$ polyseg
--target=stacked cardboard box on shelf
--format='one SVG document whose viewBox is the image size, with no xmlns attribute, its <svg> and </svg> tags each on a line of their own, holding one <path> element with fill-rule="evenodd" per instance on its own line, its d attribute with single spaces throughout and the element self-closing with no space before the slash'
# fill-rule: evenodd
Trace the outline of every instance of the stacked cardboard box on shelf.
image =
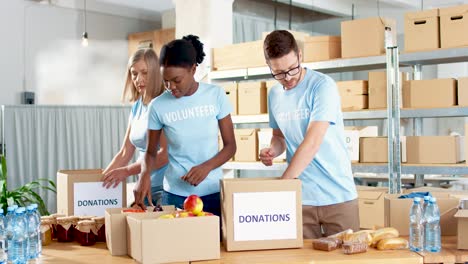
<svg viewBox="0 0 468 264">
<path fill-rule="evenodd" d="M 346 81 L 336 82 L 340 94 L 341 100 L 341 106 L 343 110 L 359 110 L 368 108 L 368 81 L 364 80 L 354 80 L 352 81 Z"/>
<path fill-rule="evenodd" d="M 263 114 L 267 113 L 267 94 L 266 83 L 262 81 L 263 82 L 242 82 L 238 83 L 238 115 L 254 115 Z"/>
<path fill-rule="evenodd" d="M 378 71 L 374 72 L 368 72 L 368 91 L 369 109 L 381 109 L 387 107 L 387 79 L 386 72 L 382 71 Z M 400 76 L 400 80 L 403 88 L 407 85 L 408 73 L 402 72 Z"/>
<path fill-rule="evenodd" d="M 360 140 L 360 146 L 359 161 L 363 163 L 384 163 L 388 162 L 388 137 L 361 137 Z M 406 146 L 406 137 L 402 136 L 400 140 L 401 146 L 400 144 L 401 152 L 401 162 L 407 162 L 406 151 L 407 153 Z"/>
<path fill-rule="evenodd" d="M 247 68 L 256 67 L 267 66 L 265 60 L 263 50 L 263 41 L 255 41 L 249 42 L 228 45 L 220 48 L 212 48 L 212 69 L 216 71 L 217 70 L 227 70 Z"/>
<path fill-rule="evenodd" d="M 258 154 L 257 152 L 258 148 L 258 144 L 257 129 L 235 129 L 234 132 L 237 146 L 237 150 L 234 156 L 234 160 L 236 161 L 251 162 L 258 161 Z"/>
<path fill-rule="evenodd" d="M 439 9 L 433 9 L 431 10 L 427 10 L 415 12 L 405 13 L 405 32 L 404 36 L 405 46 L 405 51 L 408 52 L 430 50 L 432 50 L 440 48 L 439 20 Z"/>
<path fill-rule="evenodd" d="M 466 34 L 466 30 L 468 27 L 468 5 L 460 5 L 446 8 L 442 8 L 439 10 L 440 18 L 440 25 L 441 47 L 444 48 L 450 48 L 457 47 L 468 46 L 468 34 Z"/>
<path fill-rule="evenodd" d="M 153 48 L 158 56 L 163 45 L 175 39 L 175 28 L 170 28 L 166 29 L 163 29 L 145 32 L 140 32 L 129 34 L 128 39 L 128 48 L 129 56 L 133 55 L 135 51 L 141 48 Z"/>
<path fill-rule="evenodd" d="M 305 38 L 303 57 L 303 62 L 312 62 L 329 60 L 339 58 L 341 57 L 341 36 L 310 36 Z"/>
<path fill-rule="evenodd" d="M 367 137 L 378 137 L 378 126 L 346 126 L 344 132 L 345 138 L 345 142 L 350 159 L 353 162 L 359 162 L 360 144 L 360 138 Z"/>
<path fill-rule="evenodd" d="M 419 80 L 409 81 L 407 86 L 403 86 L 402 97 L 403 95 L 403 107 L 408 108 L 424 108 L 445 107 L 449 107 L 457 105 L 456 79 L 447 78 L 445 79 Z"/>
<path fill-rule="evenodd" d="M 460 78 L 459 77 L 457 86 L 458 104 L 460 106 L 468 106 L 468 77 L 462 77 L 464 78 Z"/>
<path fill-rule="evenodd" d="M 236 82 L 230 82 L 232 83 L 228 83 L 222 84 L 222 88 L 223 87 L 230 102 L 233 108 L 232 116 L 233 115 L 237 115 L 238 113 L 238 97 L 237 86 L 238 86 Z"/>
<path fill-rule="evenodd" d="M 414 164 L 455 164 L 465 160 L 464 148 L 465 144 L 463 136 L 406 136 L 407 156 L 407 162 Z"/>
</svg>

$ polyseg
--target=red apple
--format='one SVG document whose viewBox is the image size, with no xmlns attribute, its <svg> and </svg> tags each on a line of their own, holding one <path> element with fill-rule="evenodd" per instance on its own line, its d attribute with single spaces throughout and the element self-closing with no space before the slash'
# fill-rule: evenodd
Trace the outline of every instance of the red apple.
<svg viewBox="0 0 468 264">
<path fill-rule="evenodd" d="M 198 215 L 203 209 L 203 203 L 201 199 L 201 198 L 196 195 L 191 195 L 187 197 L 184 202 L 184 210 L 193 213 L 194 215 Z"/>
<path fill-rule="evenodd" d="M 178 218 L 190 217 L 197 216 L 192 213 L 193 212 L 184 211 L 178 211 L 174 213 L 174 215 L 177 219 Z"/>
</svg>

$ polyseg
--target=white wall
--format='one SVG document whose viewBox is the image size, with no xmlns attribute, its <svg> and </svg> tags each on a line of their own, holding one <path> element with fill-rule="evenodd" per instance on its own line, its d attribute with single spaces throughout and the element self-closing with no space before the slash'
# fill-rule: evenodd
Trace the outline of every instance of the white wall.
<svg viewBox="0 0 468 264">
<path fill-rule="evenodd" d="M 85 49 L 80 46 L 80 39 L 84 28 L 83 11 L 35 3 L 30 1 L 16 0 L 0 0 L 0 34 L 2 38 L 0 45 L 0 104 L 21 104 L 21 92 L 25 90 L 36 92 L 36 102 L 40 104 L 119 104 L 125 69 L 128 57 L 127 44 L 128 33 L 144 31 L 160 28 L 160 23 L 87 11 L 87 29 L 91 45 Z M 53 98 L 50 94 L 57 94 Z"/>
</svg>

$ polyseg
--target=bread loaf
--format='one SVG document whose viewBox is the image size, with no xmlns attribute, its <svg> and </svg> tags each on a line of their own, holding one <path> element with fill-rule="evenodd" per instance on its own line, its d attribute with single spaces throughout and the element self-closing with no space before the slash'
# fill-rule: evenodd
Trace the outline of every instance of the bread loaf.
<svg viewBox="0 0 468 264">
<path fill-rule="evenodd" d="M 378 250 L 389 250 L 400 249 L 404 249 L 408 248 L 408 242 L 406 239 L 402 238 L 385 238 L 387 239 L 383 239 L 378 242 L 377 247 Z"/>
<path fill-rule="evenodd" d="M 351 254 L 362 253 L 367 252 L 368 248 L 368 244 L 367 243 L 359 242 L 345 242 L 347 243 L 343 243 L 342 247 L 343 249 L 343 253 L 346 254 Z"/>
<path fill-rule="evenodd" d="M 382 228 L 375 231 L 372 235 L 372 246 L 377 246 L 378 242 L 383 239 L 390 238 L 395 238 L 399 236 L 399 232 L 395 228 L 389 227 L 385 228 Z"/>
<path fill-rule="evenodd" d="M 372 242 L 372 233 L 375 231 L 371 230 L 363 230 L 350 234 L 346 234 L 343 240 L 345 242 L 360 242 L 368 244 L 370 246 Z"/>
</svg>

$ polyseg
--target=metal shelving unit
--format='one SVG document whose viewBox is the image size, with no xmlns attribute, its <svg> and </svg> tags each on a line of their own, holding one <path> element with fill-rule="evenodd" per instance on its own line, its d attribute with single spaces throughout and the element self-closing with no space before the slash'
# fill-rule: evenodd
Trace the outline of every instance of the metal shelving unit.
<svg viewBox="0 0 468 264">
<path fill-rule="evenodd" d="M 468 47 L 461 48 L 443 49 L 431 51 L 407 53 L 402 53 L 392 57 L 387 55 L 347 59 L 339 59 L 321 62 L 301 63 L 306 67 L 324 73 L 370 70 L 387 68 L 387 73 L 393 74 L 397 72 L 393 68 L 404 67 L 412 67 L 414 80 L 422 79 L 421 73 L 423 65 L 429 65 L 447 63 L 468 62 Z M 414 119 L 415 135 L 422 135 L 422 118 L 457 117 L 463 117 L 468 116 L 468 107 L 431 108 L 423 109 L 402 109 L 393 107 L 388 109 L 376 110 L 367 110 L 343 112 L 344 120 L 388 119 L 391 113 L 394 119 L 409 118 Z M 352 164 L 353 172 L 370 173 L 389 173 L 389 166 L 396 173 L 399 166 L 402 174 L 415 174 L 416 186 L 424 183 L 424 174 L 436 174 L 459 175 L 468 174 L 468 166 L 464 164 L 445 165 L 431 164 L 392 164 L 395 157 L 387 164 Z M 235 70 L 218 71 L 209 73 L 209 79 L 219 81 L 228 81 L 270 78 L 270 73 L 268 67 L 258 67 Z M 268 114 L 251 116 L 233 116 L 233 122 L 237 124 L 246 123 L 268 123 Z M 222 167 L 226 170 L 263 170 L 257 165 L 247 164 L 239 162 L 229 162 Z M 286 164 L 276 164 L 268 170 L 285 170 Z M 389 144 L 399 144 L 399 134 L 395 140 L 389 139 Z M 394 64 L 390 70 L 387 63 L 391 57 Z M 393 85 L 400 86 L 393 79 Z M 389 158 L 394 155 L 389 150 Z M 402 184 L 395 182 L 398 186 Z"/>
</svg>

